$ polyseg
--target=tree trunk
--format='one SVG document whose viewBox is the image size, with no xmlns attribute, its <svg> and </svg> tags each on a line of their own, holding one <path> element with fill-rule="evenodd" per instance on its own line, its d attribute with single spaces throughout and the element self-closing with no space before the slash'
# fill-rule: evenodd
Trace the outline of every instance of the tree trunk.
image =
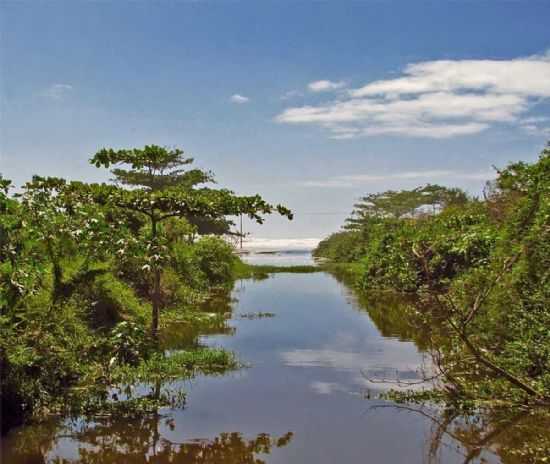
<svg viewBox="0 0 550 464">
<path fill-rule="evenodd" d="M 158 340 L 158 332 L 159 320 L 160 304 L 161 296 L 160 291 L 161 271 L 156 262 L 154 265 L 154 277 L 152 297 L 152 313 L 151 334 L 154 340 Z M 156 243 L 157 233 L 157 222 L 155 217 L 151 215 L 152 227 L 152 241 Z"/>
<path fill-rule="evenodd" d="M 154 282 L 152 298 L 152 319 L 151 332 L 152 336 L 155 340 L 158 339 L 159 314 L 160 310 L 160 284 L 161 274 L 160 270 L 157 266 L 154 271 Z"/>
</svg>

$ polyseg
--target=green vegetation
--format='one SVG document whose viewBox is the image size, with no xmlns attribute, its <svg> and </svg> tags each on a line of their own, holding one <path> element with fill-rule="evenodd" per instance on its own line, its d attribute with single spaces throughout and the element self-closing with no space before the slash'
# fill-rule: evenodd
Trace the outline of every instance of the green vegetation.
<svg viewBox="0 0 550 464">
<path fill-rule="evenodd" d="M 310 273 L 323 271 L 318 266 L 308 265 L 292 265 L 288 266 L 266 265 L 257 265 L 246 263 L 242 261 L 238 261 L 235 265 L 234 270 L 234 277 L 241 279 L 252 279 L 261 280 L 269 277 L 270 274 L 279 273 Z"/>
<path fill-rule="evenodd" d="M 164 382 L 173 379 L 193 377 L 196 373 L 210 374 L 222 372 L 232 369 L 237 368 L 239 364 L 232 353 L 219 349 L 202 347 L 197 349 L 178 351 L 166 356 L 158 353 L 152 355 L 135 366 L 124 364 L 116 368 L 111 374 L 111 383 L 115 385 L 123 385 L 138 383 L 153 383 L 159 381 Z"/>
<path fill-rule="evenodd" d="M 185 158 L 180 150 L 170 150 L 156 146 L 147 146 L 142 149 L 126 150 L 101 150 L 90 160 L 95 166 L 116 167 L 113 172 L 118 184 L 91 184 L 36 176 L 15 195 L 10 195 L 11 182 L 0 177 L 0 348 L 2 431 L 28 418 L 61 413 L 99 412 L 114 409 L 138 407 L 148 402 L 147 398 L 113 399 L 108 393 L 109 389 L 121 384 L 157 380 L 161 383 L 175 375 L 189 376 L 196 372 L 215 372 L 236 367 L 237 363 L 231 355 L 220 350 L 203 348 L 165 353 L 161 318 L 199 327 L 210 327 L 213 321 L 198 310 L 199 305 L 216 293 L 230 288 L 242 265 L 229 245 L 220 238 L 212 236 L 196 238 L 204 233 L 225 233 L 232 224 L 230 217 L 243 214 L 261 223 L 263 215 L 277 212 L 291 219 L 291 212 L 282 206 L 272 206 L 258 196 L 241 197 L 228 190 L 208 188 L 202 185 L 212 181 L 212 174 L 188 167 L 192 160 Z"/>
<path fill-rule="evenodd" d="M 237 197 L 231 191 L 206 188 L 194 188 L 199 184 L 211 181 L 211 176 L 199 170 L 184 171 L 183 167 L 191 163 L 193 159 L 185 159 L 181 150 L 170 150 L 152 145 L 143 149 L 123 150 L 102 149 L 90 161 L 93 165 L 108 167 L 115 165 L 129 165 L 131 169 L 116 169 L 112 172 L 120 182 L 137 188 L 128 190 L 115 187 L 75 185 L 76 191 L 83 191 L 94 200 L 116 210 L 121 210 L 127 214 L 138 215 L 138 219 L 145 220 L 147 227 L 145 239 L 137 242 L 146 246 L 146 260 L 142 268 L 151 272 L 152 276 L 151 300 L 152 304 L 152 315 L 151 330 L 153 338 L 157 338 L 160 309 L 162 304 L 161 283 L 163 262 L 167 257 L 168 247 L 161 229 L 164 222 L 176 218 L 183 219 L 192 226 L 194 219 L 210 221 L 222 221 L 227 224 L 226 217 L 244 214 L 261 223 L 263 214 L 269 214 L 276 209 L 280 214 L 292 217 L 291 212 L 279 204 L 276 208 L 267 203 L 259 196 Z M 137 256 L 142 257 L 144 253 L 138 250 Z M 215 254 L 208 259 L 217 259 Z"/>
<path fill-rule="evenodd" d="M 401 306 L 401 318 L 426 336 L 424 343 L 430 349 L 436 374 L 434 380 L 439 388 L 429 398 L 444 397 L 447 402 L 461 407 L 499 404 L 519 407 L 549 404 L 550 397 L 550 146 L 541 153 L 538 163 L 514 163 L 499 172 L 496 180 L 487 186 L 483 200 L 468 198 L 462 191 L 431 185 L 410 191 L 386 192 L 367 196 L 359 203 L 344 229 L 320 243 L 314 254 L 326 260 L 328 269 L 341 270 L 349 267 L 348 277 L 360 291 L 367 291 L 372 300 L 380 290 L 411 294 L 410 303 Z"/>
</svg>

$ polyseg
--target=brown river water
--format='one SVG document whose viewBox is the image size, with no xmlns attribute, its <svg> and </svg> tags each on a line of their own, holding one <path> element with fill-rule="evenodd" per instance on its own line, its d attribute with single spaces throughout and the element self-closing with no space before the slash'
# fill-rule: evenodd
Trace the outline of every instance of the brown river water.
<svg viewBox="0 0 550 464">
<path fill-rule="evenodd" d="M 186 405 L 162 409 L 147 418 L 54 421 L 16 429 L 3 439 L 2 464 L 45 463 L 271 463 L 355 463 L 392 464 L 485 462 L 492 463 L 516 461 L 502 458 L 503 437 L 513 437 L 509 432 L 487 438 L 491 426 L 479 418 L 446 417 L 441 411 L 424 407 L 407 407 L 378 399 L 379 393 L 396 385 L 387 379 L 416 380 L 426 358 L 419 341 L 413 343 L 409 328 L 398 317 L 389 317 L 393 308 L 370 308 L 333 275 L 320 272 L 307 274 L 278 273 L 262 281 L 245 280 L 236 283 L 229 307 L 212 305 L 209 310 L 229 312 L 226 325 L 198 338 L 201 344 L 220 346 L 234 352 L 248 367 L 224 375 L 199 377 L 174 383 L 186 391 Z M 269 264 L 299 264 L 311 262 L 308 253 L 251 256 L 250 261 Z M 175 327 L 167 343 L 179 344 L 185 337 Z M 270 313 L 270 317 L 245 317 L 256 313 Z"/>
</svg>

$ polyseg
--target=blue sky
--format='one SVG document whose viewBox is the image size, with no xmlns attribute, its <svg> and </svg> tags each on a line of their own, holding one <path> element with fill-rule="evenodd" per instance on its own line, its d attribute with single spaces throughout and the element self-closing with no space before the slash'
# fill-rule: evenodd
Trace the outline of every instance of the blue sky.
<svg viewBox="0 0 550 464">
<path fill-rule="evenodd" d="M 107 180 L 109 174 L 87 165 L 87 159 L 101 147 L 138 147 L 148 143 L 182 147 L 201 166 L 215 171 L 219 184 L 244 194 L 259 192 L 270 201 L 285 203 L 296 212 L 295 222 L 271 219 L 262 228 L 246 225 L 255 237 L 322 237 L 337 229 L 357 198 L 365 193 L 394 188 L 409 188 L 428 182 L 459 186 L 478 194 L 493 165 L 501 167 L 511 160 L 534 160 L 550 136 L 550 1 L 494 2 L 348 2 L 264 1 L 242 2 L 6 1 L 0 2 L 1 141 L 0 172 L 20 185 L 34 173 L 95 181 Z"/>
</svg>

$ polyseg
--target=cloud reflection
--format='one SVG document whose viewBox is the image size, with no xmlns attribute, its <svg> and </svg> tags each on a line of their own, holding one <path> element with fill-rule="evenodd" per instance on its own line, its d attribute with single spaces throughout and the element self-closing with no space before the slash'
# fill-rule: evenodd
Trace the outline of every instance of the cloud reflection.
<svg viewBox="0 0 550 464">
<path fill-rule="evenodd" d="M 426 360 L 416 353 L 410 353 L 410 348 L 406 343 L 390 340 L 391 343 L 384 343 L 385 348 L 379 347 L 371 352 L 341 351 L 328 348 L 316 349 L 298 349 L 281 353 L 281 357 L 284 364 L 290 367 L 313 368 L 324 368 L 339 371 L 349 371 L 357 373 L 352 380 L 356 385 L 374 387 L 381 390 L 400 387 L 413 387 L 407 383 L 415 383 L 414 387 L 427 387 L 425 383 L 417 384 L 423 377 L 422 372 L 426 371 Z M 310 385 L 313 391 L 319 394 L 329 394 L 339 391 L 347 391 L 341 384 L 335 382 L 315 381 Z"/>
</svg>

